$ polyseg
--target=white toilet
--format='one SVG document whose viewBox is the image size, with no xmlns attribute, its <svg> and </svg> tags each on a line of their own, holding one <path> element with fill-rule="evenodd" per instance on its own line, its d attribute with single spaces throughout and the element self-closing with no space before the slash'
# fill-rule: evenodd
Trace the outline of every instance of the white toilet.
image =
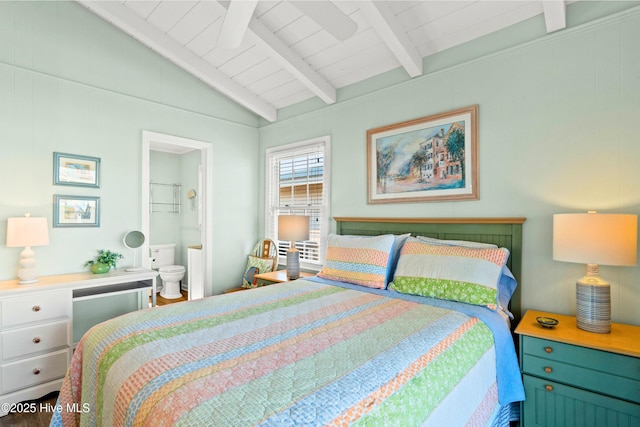
<svg viewBox="0 0 640 427">
<path fill-rule="evenodd" d="M 160 296 L 167 299 L 174 299 L 182 297 L 180 290 L 180 282 L 183 278 L 186 270 L 184 266 L 179 265 L 175 265 L 175 244 L 161 244 L 157 245 L 150 245 L 150 249 L 152 261 L 152 268 L 158 270 L 163 286 L 160 292 Z"/>
</svg>

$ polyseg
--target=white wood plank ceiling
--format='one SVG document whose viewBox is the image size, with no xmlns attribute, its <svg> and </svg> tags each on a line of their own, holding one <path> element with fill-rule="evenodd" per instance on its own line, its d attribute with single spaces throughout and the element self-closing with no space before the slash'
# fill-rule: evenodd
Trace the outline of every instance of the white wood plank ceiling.
<svg viewBox="0 0 640 427">
<path fill-rule="evenodd" d="M 357 0 L 277 1 L 258 1 L 252 14 L 247 16 L 248 24 L 237 47 L 229 47 L 219 39 L 227 11 L 233 7 L 230 2 L 214 1 L 164 0 L 95 1 L 77 0 L 79 3 L 254 113 L 270 121 L 276 121 L 278 109 L 318 96 L 327 104 L 336 103 L 336 89 L 358 82 L 401 66 L 411 78 L 422 75 L 423 59 L 435 53 L 496 31 L 543 13 L 548 33 L 566 27 L 565 9 L 570 1 L 554 0 L 460 1 L 456 0 L 386 1 Z M 322 27 L 311 18 L 311 11 L 335 6 L 347 20 L 330 19 Z M 347 37 L 342 41 L 327 30 L 341 31 Z"/>
</svg>

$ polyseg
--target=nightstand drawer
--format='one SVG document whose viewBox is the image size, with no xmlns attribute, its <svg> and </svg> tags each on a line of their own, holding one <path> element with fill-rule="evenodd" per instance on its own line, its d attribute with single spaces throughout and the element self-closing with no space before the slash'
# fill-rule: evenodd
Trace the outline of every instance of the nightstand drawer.
<svg viewBox="0 0 640 427">
<path fill-rule="evenodd" d="M 599 371 L 608 374 L 635 380 L 640 382 L 640 358 L 622 355 L 559 342 L 531 337 L 523 336 L 523 349 L 524 355 L 532 355 L 546 359 L 559 361 L 573 365 L 585 368 L 591 371 Z"/>
<path fill-rule="evenodd" d="M 523 372 L 600 393 L 634 402 L 640 403 L 640 359 L 632 357 L 532 337 L 524 336 L 523 342 L 522 368 Z"/>
<path fill-rule="evenodd" d="M 16 362 L 4 364 L 0 366 L 0 372 L 2 393 L 6 393 L 50 381 L 63 378 L 66 373 L 70 350 L 62 350 L 57 352 L 22 360 Z"/>
<path fill-rule="evenodd" d="M 2 328 L 40 321 L 69 316 L 69 303 L 71 297 L 69 292 L 49 292 L 15 298 L 9 298 L 1 300 L 1 306 Z"/>
<path fill-rule="evenodd" d="M 618 426 L 640 426 L 640 405 L 601 395 L 577 388 L 524 374 L 523 378 L 526 396 L 524 407 L 522 424 L 527 427 L 538 426 L 568 427 L 603 426 L 609 427 Z"/>
<path fill-rule="evenodd" d="M 638 403 L 640 403 L 640 381 L 595 370 L 569 363 L 565 363 L 555 360 L 538 357 L 525 354 L 523 357 L 523 372 L 527 374 L 531 374 L 542 378 L 571 385 L 614 397 Z M 565 359 L 568 361 L 573 361 L 573 359 Z M 580 361 L 586 361 L 588 364 L 588 359 Z"/>
<path fill-rule="evenodd" d="M 14 358 L 54 349 L 60 347 L 67 346 L 68 340 L 68 319 L 62 321 L 38 325 L 2 332 L 2 361 Z"/>
</svg>

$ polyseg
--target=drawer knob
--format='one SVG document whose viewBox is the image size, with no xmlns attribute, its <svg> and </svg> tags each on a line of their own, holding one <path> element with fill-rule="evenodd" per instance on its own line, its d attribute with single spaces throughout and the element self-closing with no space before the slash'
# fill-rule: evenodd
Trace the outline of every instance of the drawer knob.
<svg viewBox="0 0 640 427">
<path fill-rule="evenodd" d="M 553 349 L 550 347 L 545 347 L 544 350 L 547 353 L 552 353 Z"/>
<path fill-rule="evenodd" d="M 36 369 L 32 369 L 34 370 L 32 371 L 34 375 L 36 375 L 40 374 L 41 370 L 38 368 L 34 368 Z"/>
<path fill-rule="evenodd" d="M 545 373 L 550 373 L 552 372 L 552 368 L 550 367 L 545 367 L 544 369 Z"/>
<path fill-rule="evenodd" d="M 41 309 L 42 308 L 38 305 L 36 305 L 32 307 L 32 311 L 37 312 L 39 312 Z"/>
<path fill-rule="evenodd" d="M 545 390 L 549 392 L 553 391 L 553 387 L 550 385 L 545 385 Z"/>
<path fill-rule="evenodd" d="M 36 337 L 32 339 L 33 343 L 37 344 L 41 342 L 41 338 L 40 337 Z"/>
</svg>

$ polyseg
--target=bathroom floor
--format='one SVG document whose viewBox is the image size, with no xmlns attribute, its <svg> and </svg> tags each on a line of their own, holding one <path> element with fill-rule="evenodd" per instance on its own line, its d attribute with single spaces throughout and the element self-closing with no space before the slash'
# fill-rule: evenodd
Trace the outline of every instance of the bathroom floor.
<svg viewBox="0 0 640 427">
<path fill-rule="evenodd" d="M 182 297 L 181 298 L 171 299 L 166 299 L 162 297 L 161 297 L 159 293 L 156 296 L 156 303 L 158 306 L 170 304 L 188 300 L 188 296 L 187 291 L 181 290 Z"/>
</svg>

